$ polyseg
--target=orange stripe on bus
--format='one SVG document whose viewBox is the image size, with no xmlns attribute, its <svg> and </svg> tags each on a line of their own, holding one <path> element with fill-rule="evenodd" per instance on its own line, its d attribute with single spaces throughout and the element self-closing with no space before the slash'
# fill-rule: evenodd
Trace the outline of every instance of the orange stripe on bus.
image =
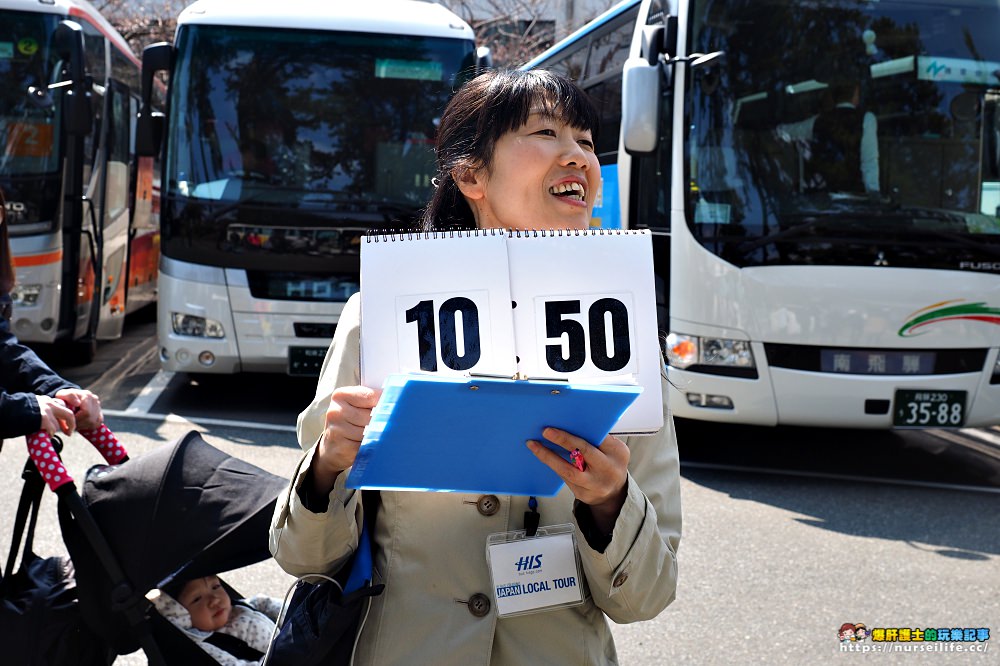
<svg viewBox="0 0 1000 666">
<path fill-rule="evenodd" d="M 19 256 L 14 256 L 14 265 L 17 267 L 36 266 L 54 263 L 58 263 L 62 261 L 62 249 L 48 253 L 35 255 Z"/>
</svg>

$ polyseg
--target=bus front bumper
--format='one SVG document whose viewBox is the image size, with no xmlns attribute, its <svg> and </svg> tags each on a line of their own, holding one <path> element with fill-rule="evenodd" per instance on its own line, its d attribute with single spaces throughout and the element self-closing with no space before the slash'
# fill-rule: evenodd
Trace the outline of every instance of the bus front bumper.
<svg viewBox="0 0 1000 666">
<path fill-rule="evenodd" d="M 777 425 L 871 429 L 892 429 L 897 391 L 906 389 L 922 391 L 966 391 L 965 419 L 958 427 L 982 427 L 1000 424 L 1000 383 L 991 383 L 990 371 L 944 375 L 898 376 L 844 375 L 777 368 L 758 368 L 759 379 L 733 378 L 669 368 L 669 404 L 673 414 L 678 417 L 710 421 L 772 426 Z M 991 371 L 997 359 L 997 349 L 991 349 L 985 367 Z"/>
</svg>

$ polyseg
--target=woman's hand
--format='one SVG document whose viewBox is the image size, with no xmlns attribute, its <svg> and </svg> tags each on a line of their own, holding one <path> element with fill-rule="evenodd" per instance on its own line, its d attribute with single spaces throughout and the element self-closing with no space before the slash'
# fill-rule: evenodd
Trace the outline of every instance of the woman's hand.
<svg viewBox="0 0 1000 666">
<path fill-rule="evenodd" d="M 543 430 L 543 437 L 569 452 L 579 449 L 585 468 L 581 470 L 538 442 L 530 439 L 527 444 L 533 453 L 561 477 L 578 500 L 589 505 L 596 527 L 603 532 L 611 532 L 626 498 L 627 492 L 628 465 L 630 456 L 629 450 L 623 441 L 611 435 L 606 436 L 600 447 L 596 447 L 582 439 L 564 431 L 550 427 Z"/>
<path fill-rule="evenodd" d="M 318 445 L 312 464 L 314 489 L 317 494 L 326 495 L 331 491 L 339 474 L 351 466 L 357 454 L 366 427 L 370 421 L 372 409 L 378 401 L 382 391 L 360 386 L 339 387 L 333 392 L 326 415 L 325 428 Z"/>
<path fill-rule="evenodd" d="M 35 395 L 41 416 L 41 420 L 39 429 L 52 435 L 59 431 L 71 436 L 76 426 L 76 420 L 73 412 L 61 399 L 50 397 L 46 395 Z"/>
<path fill-rule="evenodd" d="M 74 413 L 77 427 L 83 430 L 90 430 L 98 427 L 103 421 L 103 416 L 98 396 L 90 391 L 82 389 L 64 389 L 56 392 L 55 397 L 63 402 Z"/>
</svg>

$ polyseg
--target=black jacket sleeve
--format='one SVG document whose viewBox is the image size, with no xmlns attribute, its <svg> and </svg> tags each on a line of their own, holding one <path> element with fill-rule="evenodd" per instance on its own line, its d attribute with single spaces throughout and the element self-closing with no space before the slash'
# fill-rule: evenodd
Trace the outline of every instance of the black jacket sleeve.
<svg viewBox="0 0 1000 666">
<path fill-rule="evenodd" d="M 55 373 L 28 347 L 18 342 L 15 336 L 4 327 L 0 327 L 0 438 L 21 436 L 33 433 L 40 427 L 40 414 L 35 396 L 39 394 L 52 396 L 62 389 L 79 387 Z"/>
<path fill-rule="evenodd" d="M 32 434 L 40 429 L 41 423 L 41 416 L 37 401 L 33 393 L 8 393 L 0 390 L 0 440 Z"/>
</svg>

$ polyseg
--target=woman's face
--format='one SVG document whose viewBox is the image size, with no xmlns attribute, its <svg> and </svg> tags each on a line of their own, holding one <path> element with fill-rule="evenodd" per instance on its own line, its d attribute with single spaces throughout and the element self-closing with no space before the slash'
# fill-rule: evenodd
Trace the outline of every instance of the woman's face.
<svg viewBox="0 0 1000 666">
<path fill-rule="evenodd" d="M 483 228 L 534 229 L 585 229 L 589 227 L 593 206 L 600 183 L 600 169 L 590 131 L 571 127 L 562 121 L 546 115 L 539 110 L 531 113 L 525 125 L 502 136 L 495 145 L 492 165 L 488 168 L 469 171 L 458 183 L 475 214 L 477 226 Z"/>
</svg>

